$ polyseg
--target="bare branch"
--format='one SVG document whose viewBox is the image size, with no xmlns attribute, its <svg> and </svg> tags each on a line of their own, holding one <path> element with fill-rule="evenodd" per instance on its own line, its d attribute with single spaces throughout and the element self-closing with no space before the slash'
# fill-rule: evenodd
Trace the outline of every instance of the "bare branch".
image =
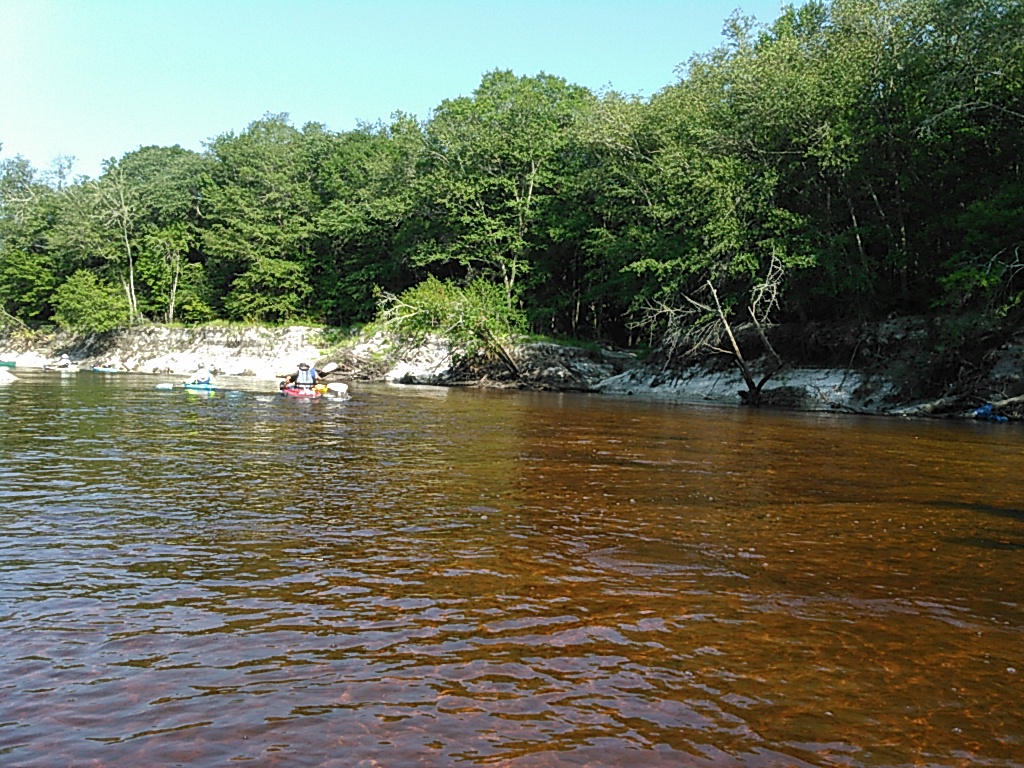
<svg viewBox="0 0 1024 768">
<path fill-rule="evenodd" d="M 745 398 L 749 404 L 758 404 L 762 387 L 785 365 L 766 334 L 773 315 L 780 306 L 785 269 L 777 254 L 772 254 L 765 276 L 750 287 L 745 315 L 750 321 L 737 323 L 731 317 L 731 307 L 723 304 L 714 280 L 705 280 L 700 296 L 686 294 L 681 297 L 682 307 L 663 300 L 649 302 L 640 312 L 639 317 L 630 324 L 630 328 L 661 329 L 661 345 L 665 355 L 664 368 L 668 368 L 682 349 L 684 359 L 703 352 L 727 357 L 733 360 L 748 388 Z M 772 360 L 757 381 L 739 342 L 739 334 L 752 328 Z"/>
</svg>

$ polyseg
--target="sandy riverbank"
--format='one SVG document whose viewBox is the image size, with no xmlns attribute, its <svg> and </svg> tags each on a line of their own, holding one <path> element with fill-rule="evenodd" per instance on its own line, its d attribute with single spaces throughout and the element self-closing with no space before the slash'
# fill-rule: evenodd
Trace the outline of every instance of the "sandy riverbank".
<svg viewBox="0 0 1024 768">
<path fill-rule="evenodd" d="M 64 333 L 36 334 L 32 336 L 9 334 L 0 338 L 0 360 L 14 360 L 16 368 L 40 368 L 66 354 L 82 368 L 105 366 L 128 372 L 182 375 L 190 374 L 203 364 L 219 376 L 247 376 L 271 380 L 281 373 L 291 371 L 303 360 L 319 361 L 324 342 L 320 329 L 301 326 L 283 328 L 247 327 L 170 328 L 153 326 L 100 335 L 80 336 Z"/>
<path fill-rule="evenodd" d="M 435 341 L 404 348 L 379 334 L 332 346 L 323 329 L 304 326 L 276 328 L 263 326 L 176 328 L 149 326 L 102 335 L 80 336 L 63 333 L 10 333 L 0 336 L 0 360 L 14 360 L 17 368 L 39 368 L 67 353 L 82 369 L 105 365 L 132 372 L 185 376 L 204 364 L 216 375 L 274 379 L 292 370 L 305 359 L 321 366 L 329 361 L 341 363 L 338 380 L 387 382 L 413 385 L 474 386 L 581 392 L 682 403 L 740 404 L 745 385 L 736 368 L 721 360 L 705 359 L 680 369 L 641 360 L 631 352 L 577 348 L 549 343 L 528 343 L 508 350 L 519 371 L 514 375 L 493 361 L 463 359 L 455 366 L 450 349 Z M 1010 419 L 1021 419 L 1024 387 L 1024 337 L 1009 339 L 983 356 L 983 364 L 968 383 L 931 384 L 933 391 L 913 397 L 914 382 L 936 365 L 935 354 L 927 343 L 920 324 L 904 322 L 872 327 L 845 342 L 834 334 L 809 354 L 791 351 L 787 358 L 806 361 L 804 365 L 789 364 L 775 374 L 762 392 L 764 406 L 803 410 L 907 416 L 932 415 L 969 415 L 973 409 L 991 402 Z M 838 360 L 849 360 L 847 365 L 827 364 Z M 806 333 L 792 336 L 803 344 Z"/>
</svg>

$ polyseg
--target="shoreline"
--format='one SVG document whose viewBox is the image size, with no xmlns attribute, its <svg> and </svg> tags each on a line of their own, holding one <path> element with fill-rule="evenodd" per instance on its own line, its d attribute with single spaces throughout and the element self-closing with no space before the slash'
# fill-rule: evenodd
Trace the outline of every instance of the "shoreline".
<svg viewBox="0 0 1024 768">
<path fill-rule="evenodd" d="M 436 340 L 402 350 L 381 334 L 346 345 L 329 342 L 325 328 L 294 325 L 285 327 L 254 326 L 177 328 L 149 326 L 105 334 L 81 336 L 64 332 L 37 333 L 9 332 L 0 335 L 0 361 L 14 361 L 14 368 L 1 368 L 0 383 L 16 380 L 18 368 L 42 368 L 65 353 L 84 370 L 109 366 L 127 372 L 188 377 L 204 363 L 216 377 L 244 377 L 272 381 L 294 370 L 301 360 L 313 363 L 341 362 L 338 380 L 414 385 L 491 387 L 589 393 L 681 404 L 743 405 L 738 393 L 746 387 L 736 368 L 711 359 L 673 370 L 641 361 L 631 352 L 585 349 L 546 342 L 525 343 L 510 351 L 520 372 L 517 378 L 485 361 L 453 368 L 451 350 Z M 1023 343 L 1002 345 L 1004 364 L 993 366 L 984 396 L 952 393 L 938 398 L 909 399 L 900 395 L 905 386 L 897 373 L 918 361 L 902 347 L 894 344 L 882 366 L 837 368 L 826 365 L 789 365 L 774 375 L 762 391 L 763 407 L 795 411 L 906 417 L 983 418 L 972 409 L 993 405 L 985 421 L 1016 421 L 1024 417 L 1024 377 L 1017 372 L 1024 357 Z"/>
<path fill-rule="evenodd" d="M 291 372 L 301 360 L 319 360 L 322 345 L 322 330 L 305 326 L 270 328 L 261 326 L 180 328 L 149 326 L 106 334 L 80 336 L 63 332 L 58 332 L 13 338 L 10 334 L 0 337 L 0 360 L 13 360 L 16 368 L 42 368 L 65 353 L 84 370 L 95 366 L 112 367 L 124 372 L 170 375 L 190 375 L 204 364 L 217 376 L 247 376 L 262 379 L 275 379 L 283 372 Z"/>
</svg>

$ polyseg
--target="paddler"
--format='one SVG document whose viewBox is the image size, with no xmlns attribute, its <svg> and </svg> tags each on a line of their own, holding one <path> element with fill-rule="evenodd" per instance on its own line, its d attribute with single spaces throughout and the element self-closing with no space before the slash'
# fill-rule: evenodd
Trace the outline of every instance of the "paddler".
<svg viewBox="0 0 1024 768">
<path fill-rule="evenodd" d="M 284 381 L 281 386 L 282 389 L 290 387 L 294 387 L 306 389 L 314 387 L 319 377 L 312 363 L 304 361 L 298 364 L 298 368 L 296 372 L 285 377 Z"/>
<path fill-rule="evenodd" d="M 197 370 L 192 377 L 187 383 L 190 384 L 213 385 L 213 378 L 211 373 L 205 363 L 201 362 Z"/>
</svg>

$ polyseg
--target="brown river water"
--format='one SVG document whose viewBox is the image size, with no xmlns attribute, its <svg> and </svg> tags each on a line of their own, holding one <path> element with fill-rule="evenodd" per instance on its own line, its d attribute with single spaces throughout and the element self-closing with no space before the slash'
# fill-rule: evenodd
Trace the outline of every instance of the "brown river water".
<svg viewBox="0 0 1024 768">
<path fill-rule="evenodd" d="M 1024 427 L 1014 424 L 904 420 L 672 405 L 591 396 L 356 385 L 348 402 L 293 402 L 251 383 L 207 397 L 155 389 L 156 377 L 86 373 L 68 376 L 15 370 L 22 380 L 0 389 L 0 763 L 4 766 L 844 766 L 1024 766 Z"/>
</svg>

